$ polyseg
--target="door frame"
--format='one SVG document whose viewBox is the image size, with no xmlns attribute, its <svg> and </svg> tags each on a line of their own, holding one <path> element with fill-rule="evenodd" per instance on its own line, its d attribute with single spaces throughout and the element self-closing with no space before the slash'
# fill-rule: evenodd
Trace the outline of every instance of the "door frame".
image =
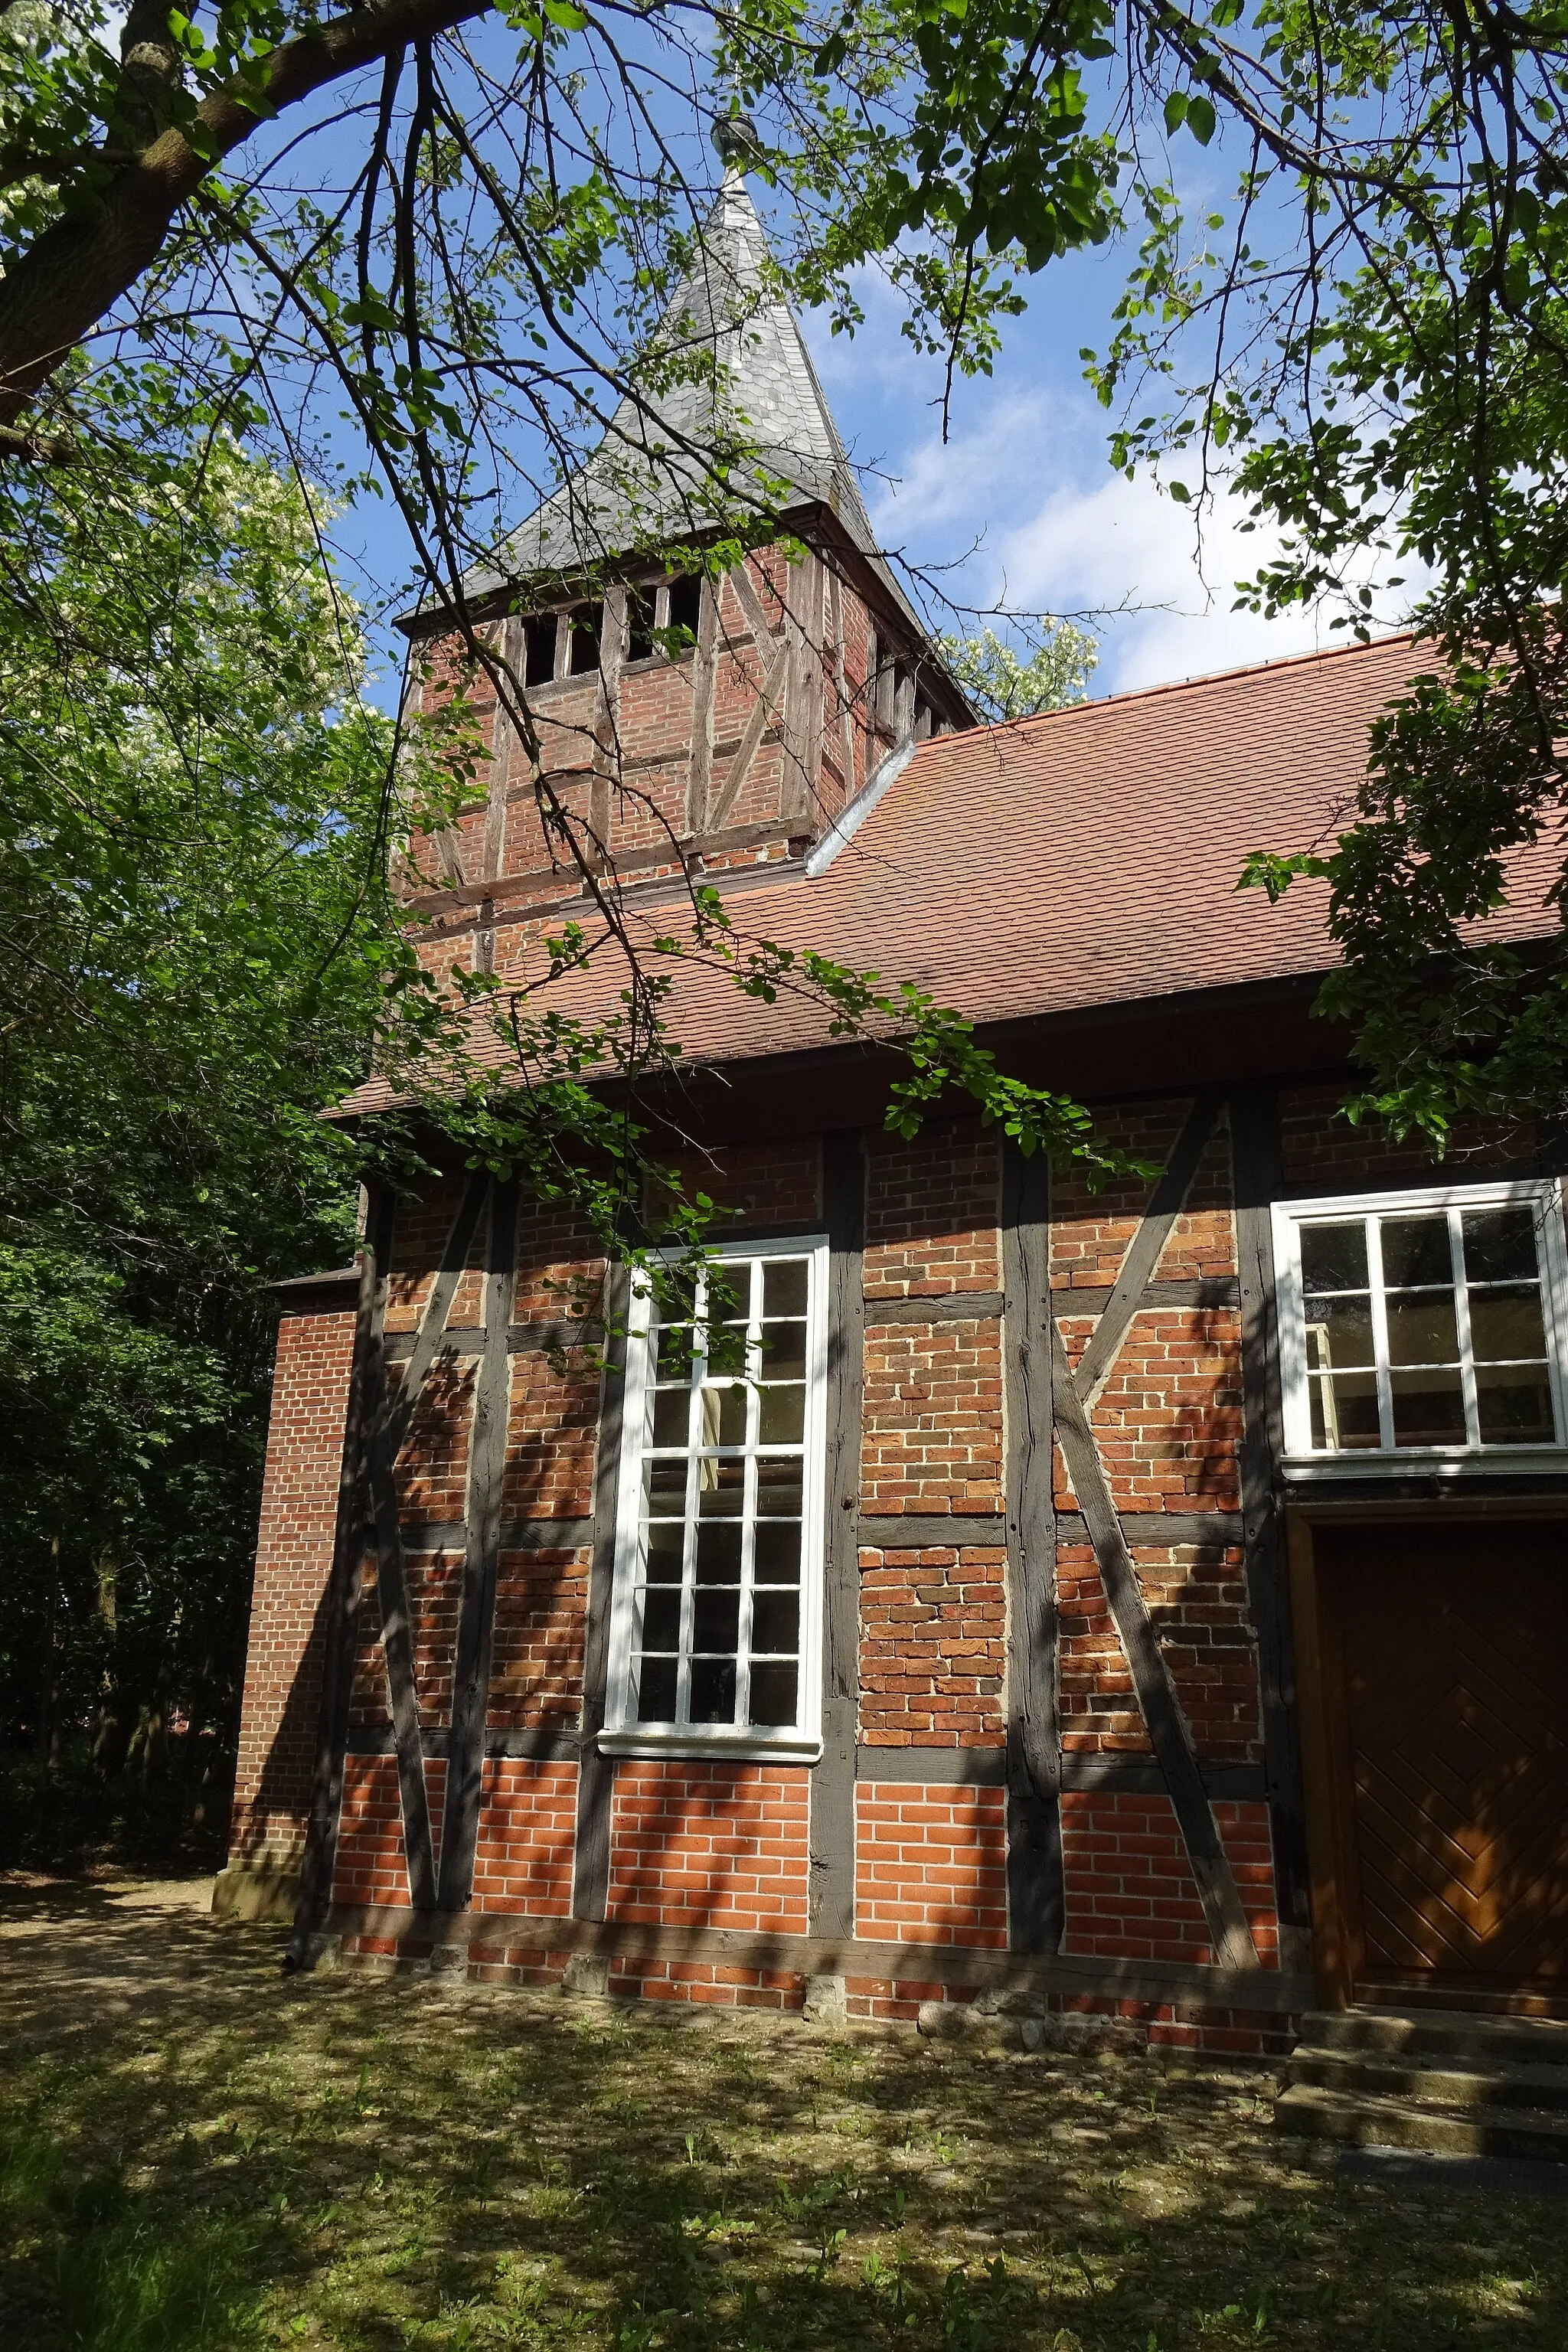
<svg viewBox="0 0 1568 2352">
<path fill-rule="evenodd" d="M 1319 1528 L 1380 1525 L 1448 1527 L 1461 1521 L 1535 1522 L 1568 1519 L 1568 1492 L 1550 1495 L 1476 1494 L 1350 1498 L 1300 1494 L 1288 1496 L 1284 1513 L 1310 1900 L 1313 1961 L 1319 2003 L 1325 2008 L 1349 2007 L 1363 1973 L 1358 1859 L 1351 1793 L 1336 1766 L 1348 1743 L 1347 1692 L 1339 1628 L 1325 1607 L 1315 1538 Z"/>
</svg>

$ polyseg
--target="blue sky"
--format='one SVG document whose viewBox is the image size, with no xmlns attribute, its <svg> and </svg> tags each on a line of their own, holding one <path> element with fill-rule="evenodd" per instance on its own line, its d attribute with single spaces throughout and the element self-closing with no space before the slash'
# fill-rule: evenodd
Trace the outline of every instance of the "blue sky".
<svg viewBox="0 0 1568 2352">
<path fill-rule="evenodd" d="M 944 582 L 955 600 L 1060 612 L 1130 607 L 1095 625 L 1102 653 L 1090 692 L 1101 696 L 1343 641 L 1323 618 L 1299 614 L 1270 622 L 1233 609 L 1236 580 L 1255 569 L 1271 543 L 1262 531 L 1243 535 L 1240 502 L 1222 497 L 1201 523 L 1145 478 L 1131 483 L 1111 472 L 1107 446 L 1110 419 L 1083 381 L 1080 346 L 1104 348 L 1125 265 L 1123 250 L 1107 250 L 1057 261 L 1028 285 L 1030 310 L 1010 322 L 994 375 L 959 383 L 945 446 L 941 437 L 941 371 L 902 340 L 891 299 L 868 298 L 868 323 L 851 342 L 806 320 L 806 336 L 842 431 L 858 465 L 883 544 L 918 563 L 957 565 Z"/>
</svg>

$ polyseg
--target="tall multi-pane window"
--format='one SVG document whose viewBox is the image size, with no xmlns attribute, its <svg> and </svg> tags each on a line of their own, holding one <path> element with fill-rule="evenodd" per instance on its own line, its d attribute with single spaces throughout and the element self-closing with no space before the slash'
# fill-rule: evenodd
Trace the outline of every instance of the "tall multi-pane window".
<svg viewBox="0 0 1568 2352">
<path fill-rule="evenodd" d="M 636 1302 L 628 1349 L 610 1700 L 605 1745 L 620 1749 L 690 1745 L 815 1755 L 817 1744 L 816 1622 L 822 1544 L 826 1244 L 792 1242 L 724 1248 L 715 1280 L 699 1286 L 691 1320 L 661 1322 L 648 1295 Z"/>
<path fill-rule="evenodd" d="M 1276 1210 L 1288 1454 L 1318 1456 L 1466 1452 L 1493 1454 L 1558 1447 L 1565 1441 L 1560 1345 L 1565 1270 L 1561 1204 L 1554 1182 L 1504 1185 L 1283 1206 Z"/>
</svg>

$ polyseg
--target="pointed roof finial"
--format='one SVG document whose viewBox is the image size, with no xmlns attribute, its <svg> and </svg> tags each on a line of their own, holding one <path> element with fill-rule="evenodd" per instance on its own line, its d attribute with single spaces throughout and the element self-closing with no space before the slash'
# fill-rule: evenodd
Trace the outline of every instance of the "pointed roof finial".
<svg viewBox="0 0 1568 2352">
<path fill-rule="evenodd" d="M 761 141 L 754 123 L 738 107 L 728 115 L 718 118 L 713 124 L 711 133 L 712 142 L 728 172 L 742 172 L 761 155 Z"/>
</svg>

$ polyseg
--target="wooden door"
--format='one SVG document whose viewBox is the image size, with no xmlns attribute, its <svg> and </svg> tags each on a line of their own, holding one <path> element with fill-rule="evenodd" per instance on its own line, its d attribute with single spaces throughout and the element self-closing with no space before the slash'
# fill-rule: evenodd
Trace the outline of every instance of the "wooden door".
<svg viewBox="0 0 1568 2352">
<path fill-rule="evenodd" d="M 1319 1532 L 1318 1553 L 1342 1922 L 1352 1988 L 1357 1999 L 1425 1998 L 1491 2006 L 1557 2004 L 1568 1992 L 1568 1528 L 1469 1519 L 1437 1529 L 1401 1524 Z"/>
</svg>

